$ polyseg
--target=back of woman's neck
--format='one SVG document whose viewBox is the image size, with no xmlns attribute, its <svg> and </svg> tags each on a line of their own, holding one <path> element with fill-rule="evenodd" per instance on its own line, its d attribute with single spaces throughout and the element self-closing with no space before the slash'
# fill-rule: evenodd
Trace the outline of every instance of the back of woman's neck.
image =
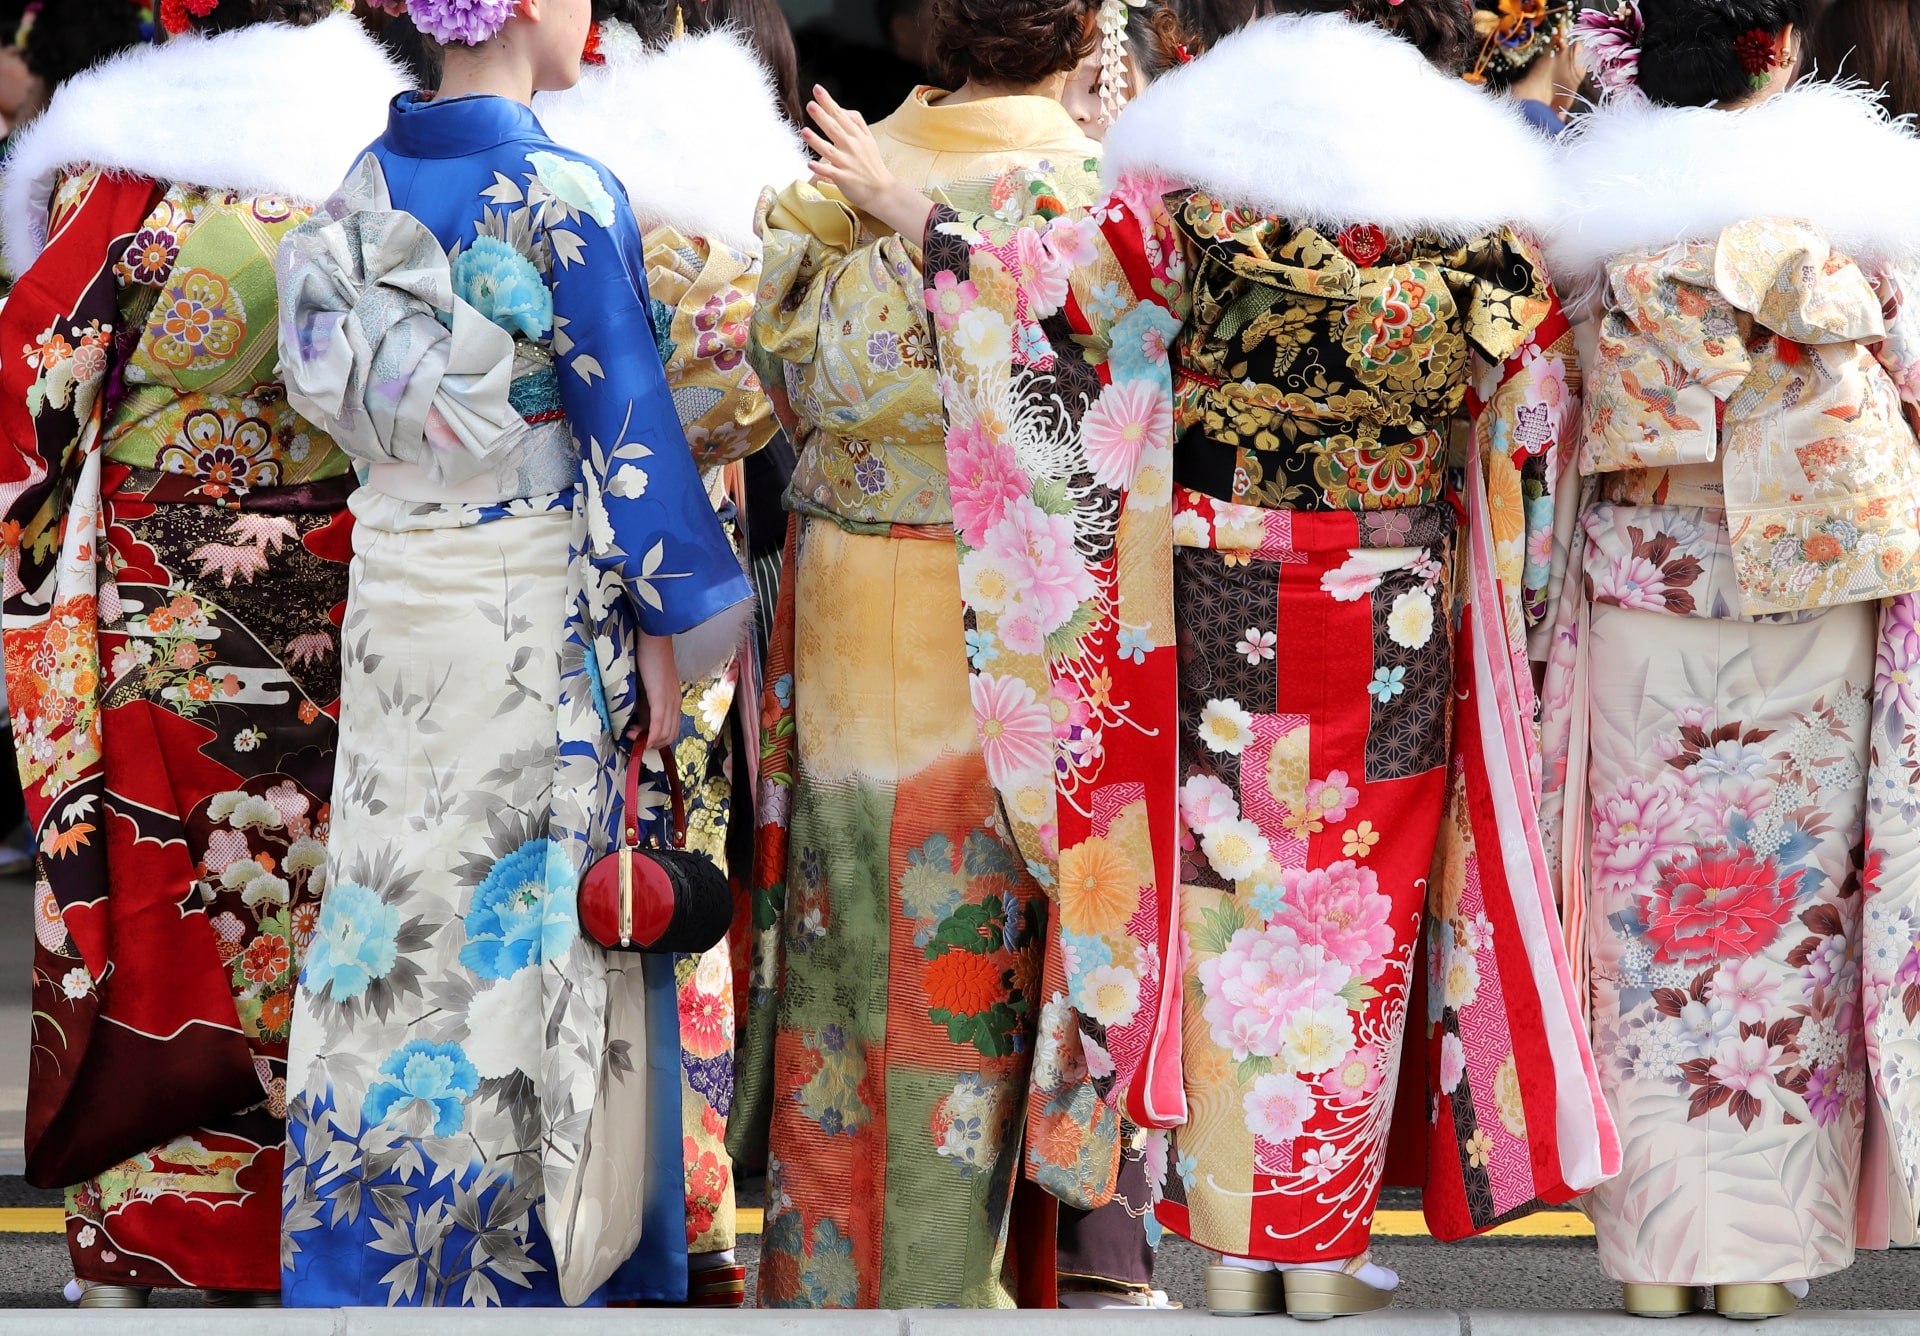
<svg viewBox="0 0 1920 1336">
<path fill-rule="evenodd" d="M 1015 96 L 1036 96 L 1059 101 L 1065 90 L 1071 71 L 1062 71 L 1032 86 L 981 82 L 970 79 L 958 90 L 939 99 L 933 105 L 954 106 L 996 98 Z"/>
<path fill-rule="evenodd" d="M 507 53 L 475 52 L 460 58 L 448 53 L 441 82 L 435 96 L 442 99 L 476 96 L 498 96 L 530 106 L 534 91 L 532 73 Z"/>
</svg>

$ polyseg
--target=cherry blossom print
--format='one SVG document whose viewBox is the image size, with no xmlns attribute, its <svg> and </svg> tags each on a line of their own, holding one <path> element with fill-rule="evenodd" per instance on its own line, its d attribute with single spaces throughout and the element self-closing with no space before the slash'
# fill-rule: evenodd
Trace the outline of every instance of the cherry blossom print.
<svg viewBox="0 0 1920 1336">
<path fill-rule="evenodd" d="M 1258 1077 L 1242 1098 L 1248 1128 L 1258 1137 L 1275 1144 L 1291 1141 L 1303 1134 L 1306 1122 L 1314 1115 L 1313 1096 L 1310 1088 L 1292 1074 L 1271 1073 Z"/>
<path fill-rule="evenodd" d="M 1764 960 L 1750 958 L 1721 965 L 1706 988 L 1708 999 L 1716 1009 L 1726 1011 L 1740 1025 L 1755 1025 L 1766 1021 L 1779 1003 L 1781 982 L 1774 968 Z"/>
<path fill-rule="evenodd" d="M 1378 588 L 1385 573 L 1408 568 L 1426 556 L 1426 550 L 1419 548 L 1375 548 L 1371 549 L 1350 549 L 1347 559 L 1339 566 L 1324 573 L 1321 579 L 1321 589 L 1337 602 L 1356 602 Z"/>
<path fill-rule="evenodd" d="M 1321 1091 L 1341 1107 L 1354 1107 L 1364 1104 L 1380 1087 L 1383 1081 L 1382 1052 L 1377 1045 L 1365 1044 L 1349 1051 L 1323 1075 L 1320 1085 Z"/>
<path fill-rule="evenodd" d="M 971 280 L 959 281 L 951 271 L 942 271 L 935 275 L 934 287 L 926 290 L 927 307 L 942 331 L 954 331 L 961 316 L 973 308 L 979 299 L 978 290 Z"/>
<path fill-rule="evenodd" d="M 1244 819 L 1217 822 L 1207 827 L 1201 837 L 1201 847 L 1209 862 L 1220 876 L 1234 882 L 1250 878 L 1266 864 L 1270 855 L 1269 842 L 1254 822 Z"/>
<path fill-rule="evenodd" d="M 1239 819 L 1240 809 L 1232 789 L 1222 781 L 1211 775 L 1197 774 L 1189 777 L 1182 786 L 1181 799 L 1182 813 L 1189 827 L 1196 831 L 1203 831 L 1220 822 Z"/>
<path fill-rule="evenodd" d="M 1212 751 L 1239 756 L 1254 739 L 1252 714 L 1232 699 L 1214 699 L 1208 701 L 1202 711 L 1199 728 L 1201 739 Z"/>
<path fill-rule="evenodd" d="M 1396 596 L 1387 619 L 1388 636 L 1397 644 L 1410 649 L 1423 648 L 1431 637 L 1434 626 L 1434 610 L 1431 596 L 1423 589 L 1411 589 Z"/>
</svg>

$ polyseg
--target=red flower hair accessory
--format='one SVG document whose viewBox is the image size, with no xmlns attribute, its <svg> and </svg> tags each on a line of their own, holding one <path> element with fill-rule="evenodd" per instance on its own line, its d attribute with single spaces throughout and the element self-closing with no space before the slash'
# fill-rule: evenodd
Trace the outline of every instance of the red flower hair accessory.
<svg viewBox="0 0 1920 1336">
<path fill-rule="evenodd" d="M 602 38 L 602 29 L 599 23 L 590 24 L 588 35 L 581 59 L 582 65 L 595 66 L 602 66 L 606 63 L 601 44 Z"/>
<path fill-rule="evenodd" d="M 1738 36 L 1733 43 L 1735 54 L 1753 87 L 1758 89 L 1766 83 L 1772 70 L 1778 66 L 1783 55 L 1777 38 L 1758 27 Z"/>
<path fill-rule="evenodd" d="M 171 35 L 177 36 L 186 32 L 191 27 L 191 19 L 208 17 L 217 7 L 220 0 L 162 0 L 160 18 L 162 27 Z"/>
</svg>

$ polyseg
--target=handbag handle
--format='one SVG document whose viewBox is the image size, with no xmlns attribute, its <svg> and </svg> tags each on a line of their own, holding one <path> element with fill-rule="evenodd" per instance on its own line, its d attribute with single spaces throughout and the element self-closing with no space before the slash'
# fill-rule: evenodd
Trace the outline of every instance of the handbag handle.
<svg viewBox="0 0 1920 1336">
<path fill-rule="evenodd" d="M 661 749 L 672 810 L 671 848 L 684 849 L 687 829 L 683 788 L 671 750 Z M 644 752 L 634 751 L 629 754 L 625 794 L 625 811 L 626 843 L 628 848 L 640 848 L 638 810 L 639 780 L 644 767 Z"/>
</svg>

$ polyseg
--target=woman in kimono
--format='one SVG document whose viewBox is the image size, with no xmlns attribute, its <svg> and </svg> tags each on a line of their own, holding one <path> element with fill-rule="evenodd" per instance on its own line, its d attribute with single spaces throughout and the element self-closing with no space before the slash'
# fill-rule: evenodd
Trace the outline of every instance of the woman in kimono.
<svg viewBox="0 0 1920 1336">
<path fill-rule="evenodd" d="M 754 997 L 737 1117 L 770 1117 L 768 1201 L 760 1271 L 761 1305 L 818 1307 L 1011 1306 L 1020 1283 L 1007 1271 L 1009 1218 L 1031 1227 L 1033 1247 L 1014 1250 L 1051 1287 L 1052 1216 L 1009 1211 L 1024 1164 L 1021 1151 L 1046 895 L 1007 840 L 972 716 L 939 393 L 916 253 L 896 236 L 877 238 L 842 200 L 803 186 L 766 197 L 761 210 L 765 259 L 752 336 L 788 395 L 801 435 L 789 503 L 798 515 L 766 677 Z M 951 92 L 923 86 L 872 131 L 899 176 L 964 208 L 1047 215 L 1093 200 L 1096 145 L 1079 131 L 1058 99 L 1069 75 L 1096 41 L 1088 0 L 935 0 L 931 17 Z M 1112 1192 L 1116 1129 L 1109 1117 L 1102 1142 L 1046 1165 L 1062 1179 L 1095 1178 L 1093 1202 Z"/>
<path fill-rule="evenodd" d="M 321 429 L 295 415 L 276 374 L 274 252 L 280 237 L 328 194 L 404 83 L 354 21 L 320 0 L 229 1 L 172 18 L 196 32 L 128 53 L 64 84 L 45 113 L 15 138 L 0 207 L 16 286 L 0 318 L 6 655 L 16 754 L 39 852 L 26 1174 L 31 1183 L 67 1188 L 68 1242 L 84 1306 L 144 1306 L 151 1287 L 202 1287 L 212 1302 L 273 1302 L 278 1290 L 276 1187 L 282 1169 L 288 1032 L 298 963 L 313 935 L 324 885 L 340 662 L 336 613 L 346 594 L 348 459 Z"/>
<path fill-rule="evenodd" d="M 550 1304 L 687 1298 L 681 1049 L 672 958 L 604 951 L 579 931 L 574 899 L 580 872 L 618 837 L 625 768 L 679 737 L 681 684 L 717 671 L 743 635 L 750 591 L 698 477 L 652 338 L 642 234 L 612 172 L 546 136 L 529 105 L 535 91 L 574 84 L 590 28 L 585 0 L 474 4 L 413 0 L 409 15 L 445 52 L 440 93 L 396 99 L 386 128 L 320 216 L 281 248 L 282 360 L 289 387 L 369 468 L 354 498 L 355 556 L 346 617 L 340 780 L 332 833 L 335 876 L 298 994 L 285 1203 L 285 1299 L 300 1306 Z"/>
<path fill-rule="evenodd" d="M 1912 428 L 1920 395 L 1920 143 L 1865 91 L 1811 83 L 1791 89 L 1806 8 L 1796 0 L 1670 0 L 1647 11 L 1643 36 L 1631 11 L 1589 26 L 1612 98 L 1578 129 L 1560 169 L 1550 255 L 1563 282 L 1593 292 L 1584 420 L 1544 699 L 1550 804 L 1569 940 L 1590 988 L 1593 1046 L 1621 1133 L 1623 1170 L 1591 1197 L 1601 1263 L 1638 1314 L 1685 1312 L 1708 1285 L 1723 1316 L 1756 1317 L 1790 1310 L 1808 1280 L 1848 1267 L 1856 1249 L 1911 1234 L 1920 1179 L 1920 806 L 1912 783 L 1920 748 L 1909 678 L 1920 649 L 1920 447 Z"/>
<path fill-rule="evenodd" d="M 1224 1257 L 1207 1278 L 1215 1310 L 1329 1316 L 1384 1306 L 1396 1277 L 1366 1258 L 1408 1026 L 1428 1088 L 1399 1131 L 1428 1139 L 1425 1209 L 1436 1237 L 1460 1237 L 1587 1188 L 1609 1171 L 1610 1129 L 1575 1012 L 1536 828 L 1524 628 L 1539 613 L 1547 566 L 1527 560 L 1529 527 L 1549 529 L 1556 442 L 1569 411 L 1567 326 L 1517 221 L 1540 215 L 1545 147 L 1515 112 L 1459 82 L 1467 19 L 1450 0 L 1377 0 L 1364 24 L 1335 13 L 1263 18 L 1143 93 L 1107 135 L 1104 169 L 1115 190 L 1085 216 L 1026 226 L 918 200 L 866 152 L 828 153 L 819 172 L 906 235 L 924 236 L 942 368 L 975 704 L 987 762 L 1030 860 L 1056 878 L 1060 950 L 1077 1029 L 1042 1027 L 1036 1066 L 1084 1073 L 1139 1126 L 1174 1129 L 1151 1146 L 1165 1224 Z M 1408 134 L 1382 141 L 1354 89 L 1391 88 Z M 1457 438 L 1462 481 L 1449 479 L 1448 444 Z"/>
<path fill-rule="evenodd" d="M 747 331 L 760 274 L 760 244 L 753 223 L 761 189 L 805 178 L 808 164 L 797 134 L 781 112 L 770 73 L 747 42 L 732 28 L 673 37 L 674 6 L 661 0 L 612 0 L 596 10 L 598 63 L 572 91 L 538 95 L 534 109 L 552 134 L 593 154 L 620 178 L 642 231 L 648 285 L 668 386 L 708 494 L 738 550 L 745 550 L 744 466 L 780 431 L 769 400 L 746 357 Z M 701 957 L 683 957 L 675 966 L 681 1030 L 681 1104 L 692 1303 L 737 1306 L 744 1301 L 745 1269 L 735 1258 L 735 1184 L 726 1142 L 733 1087 L 735 987 L 730 946 L 723 942 Z M 749 733 L 736 702 L 746 702 L 757 725 L 758 679 L 751 646 L 744 644 L 720 672 L 685 687 L 675 758 L 688 800 L 689 840 L 742 885 L 751 869 L 751 803 L 756 754 L 738 746 Z M 708 110 L 696 119 L 685 114 L 695 104 Z"/>
</svg>

